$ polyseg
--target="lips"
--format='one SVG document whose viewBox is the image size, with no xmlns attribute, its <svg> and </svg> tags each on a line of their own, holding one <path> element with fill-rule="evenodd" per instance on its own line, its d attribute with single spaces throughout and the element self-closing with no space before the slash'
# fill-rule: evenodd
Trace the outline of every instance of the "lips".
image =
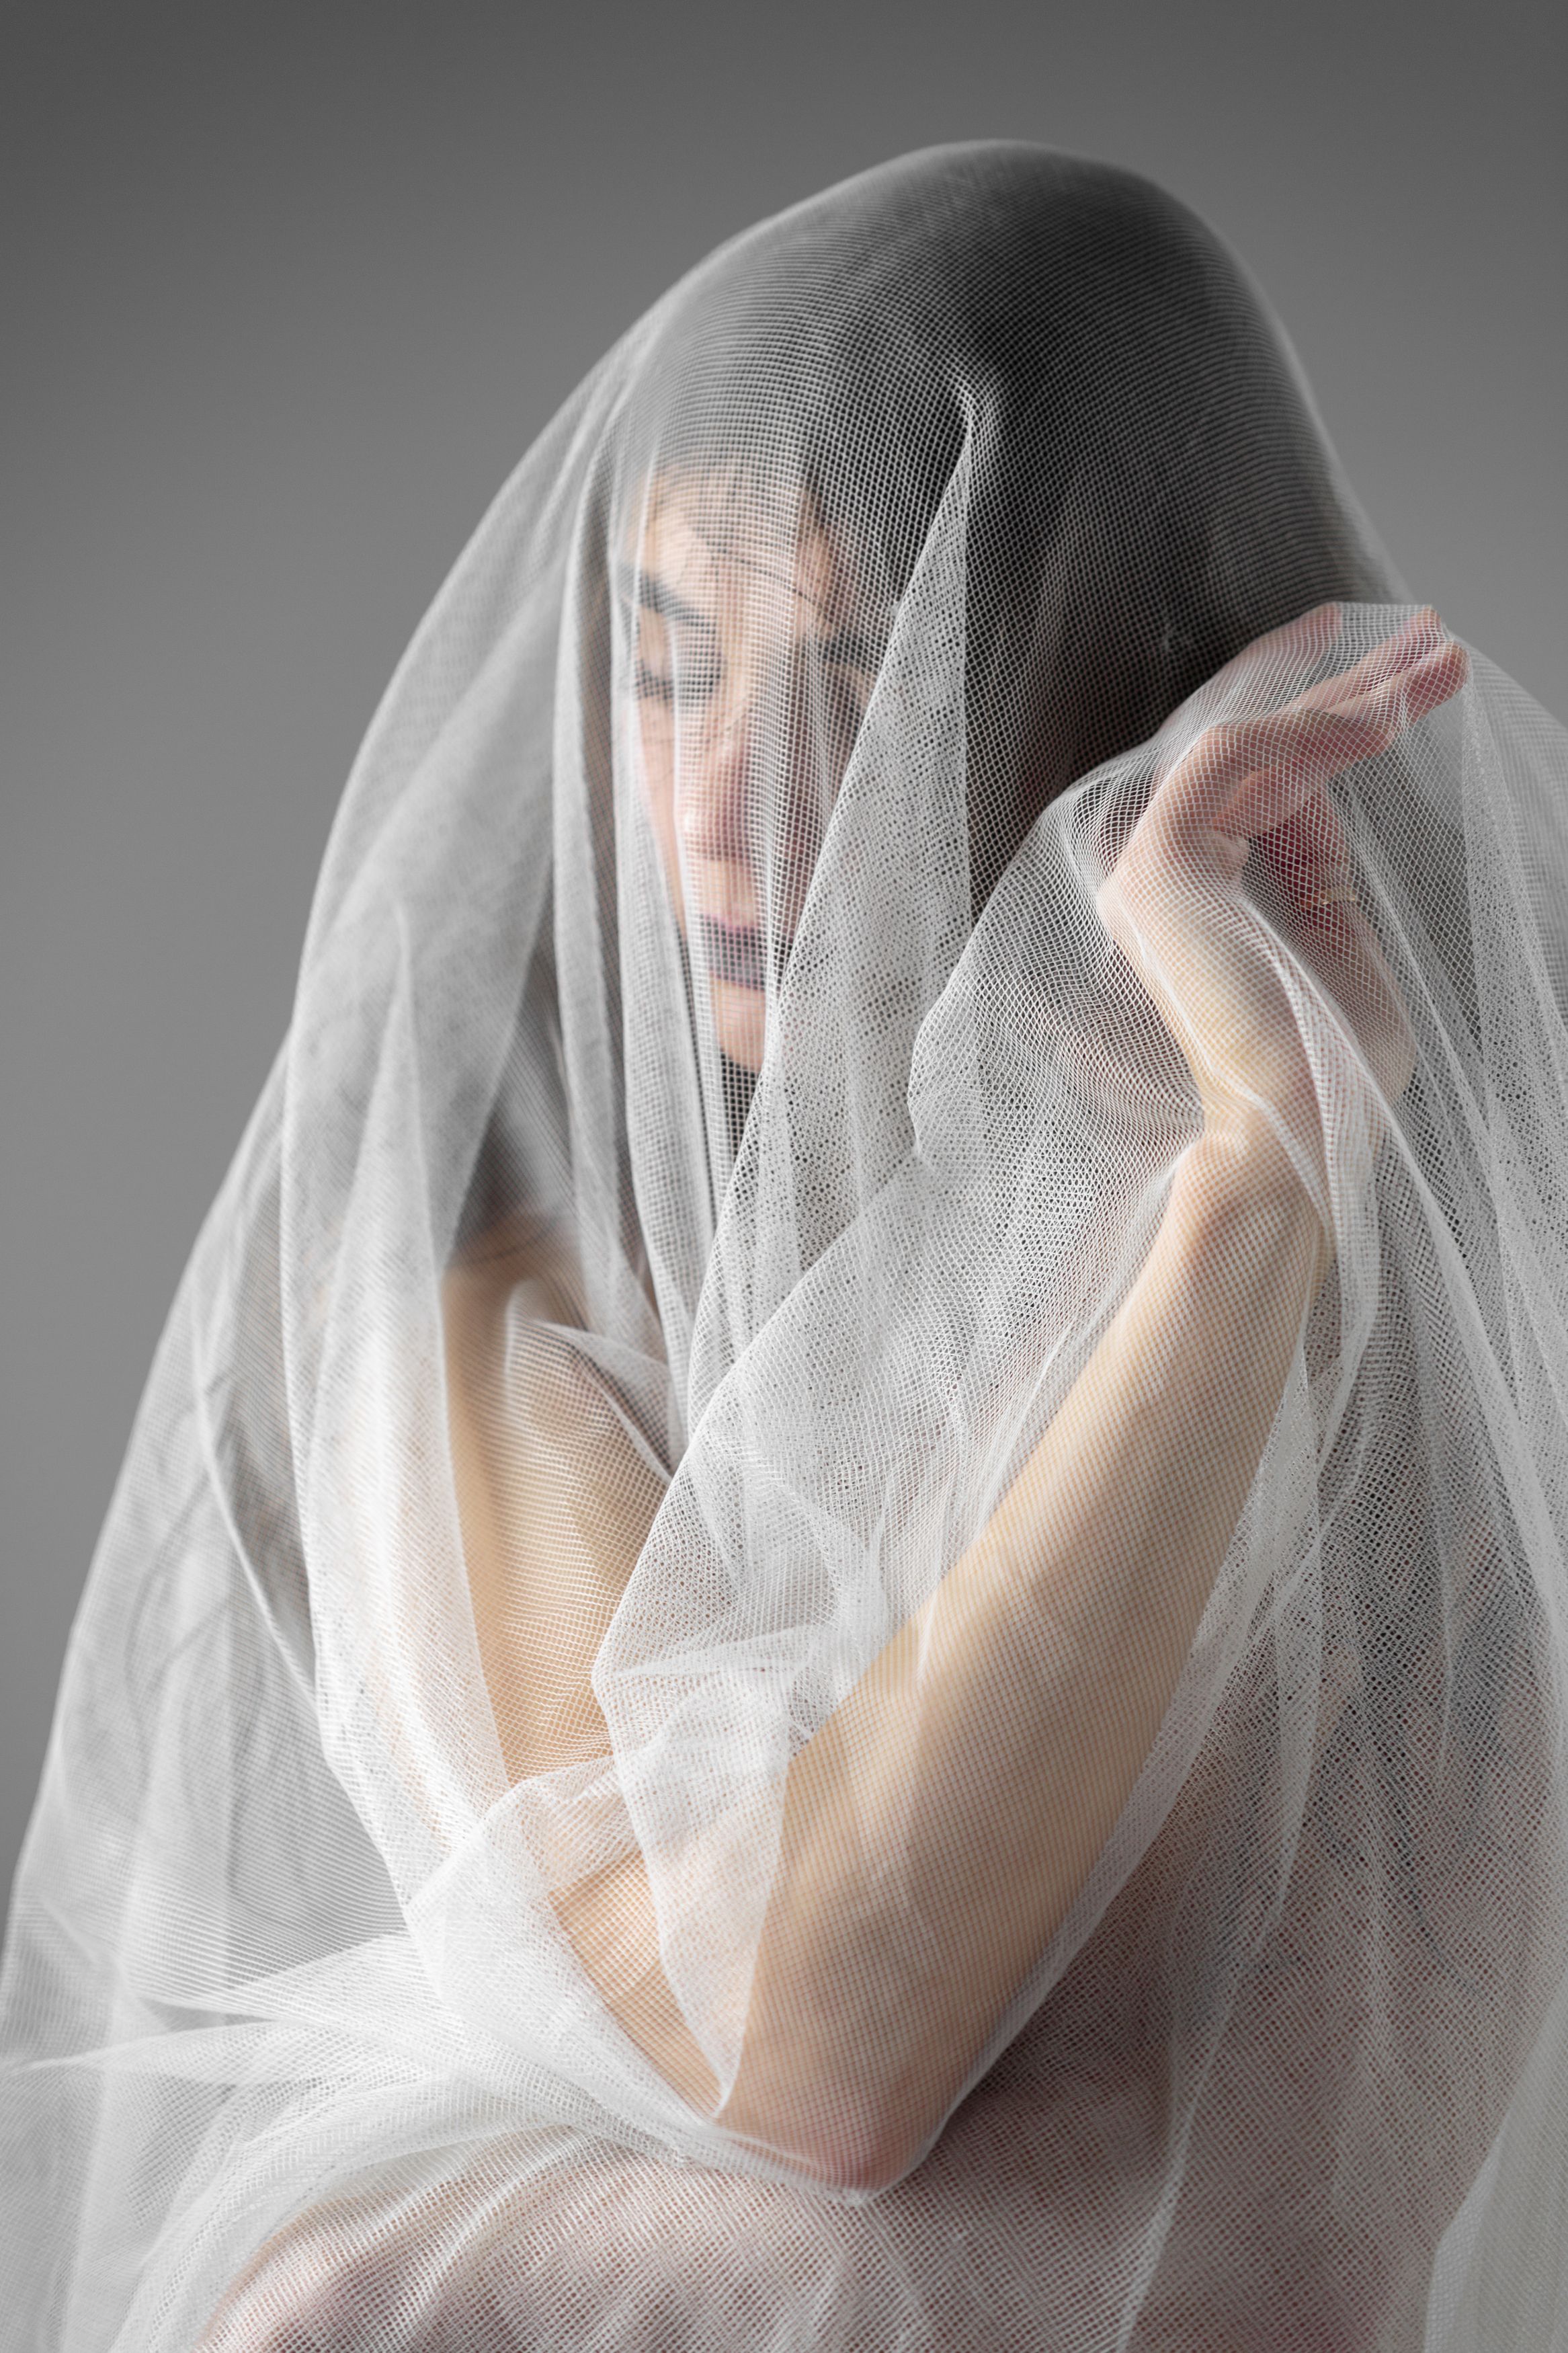
<svg viewBox="0 0 1568 2353">
<path fill-rule="evenodd" d="M 708 916 L 700 915 L 698 922 L 707 965 L 711 976 L 762 993 L 765 987 L 767 958 L 763 935 L 757 927 L 732 927 Z"/>
</svg>

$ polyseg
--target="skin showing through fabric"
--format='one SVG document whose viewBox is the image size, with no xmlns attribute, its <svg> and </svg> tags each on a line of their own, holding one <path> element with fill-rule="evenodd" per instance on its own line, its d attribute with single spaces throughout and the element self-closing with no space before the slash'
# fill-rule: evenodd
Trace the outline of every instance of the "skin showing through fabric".
<svg viewBox="0 0 1568 2353">
<path fill-rule="evenodd" d="M 730 239 L 621 334 L 508 474 L 400 664 L 357 755 L 312 903 L 287 1033 L 175 1295 L 82 1599 L 0 1974 L 0 2311 L 34 2353 L 1482 2353 L 1568 2342 L 1568 2273 L 1539 2220 L 1568 2206 L 1568 1230 L 1565 730 L 1413 599 L 1356 505 L 1286 336 L 1238 257 L 1174 196 L 1092 158 L 987 139 L 895 158 Z"/>
<path fill-rule="evenodd" d="M 839 2185 L 883 2187 L 913 2163 L 1114 1825 L 1153 1741 L 1249 1487 L 1301 1325 L 1332 1261 L 1332 1245 L 1271 1128 L 1235 1110 L 1250 1098 L 1283 1103 L 1295 1088 L 1293 1018 L 1215 955 L 1216 912 L 1237 878 L 1215 861 L 1210 908 L 1191 902 L 1215 818 L 1275 844 L 1283 881 L 1310 916 L 1321 884 L 1289 828 L 1326 815 L 1323 781 L 1454 691 L 1465 664 L 1434 615 L 1425 613 L 1333 683 L 1301 693 L 1264 730 L 1207 731 L 1173 766 L 1120 862 L 1107 921 L 1153 926 L 1180 1000 L 1166 1010 L 1173 1034 L 1188 1035 L 1209 1114 L 1202 1145 L 1184 1157 L 1157 1241 L 1125 1303 L 986 1528 L 789 1767 L 779 1869 L 758 1956 L 740 2073 L 721 2114 L 727 2126 Z M 507 1290 L 534 1271 L 502 1251 L 470 1281 L 455 1270 L 446 1288 L 454 1458 L 485 1671 L 513 1779 L 610 1745 L 588 1683 L 596 1642 L 636 1564 L 660 1498 L 603 1416 L 591 1439 L 569 1367 L 537 1361 L 525 1472 L 494 1410 Z M 810 575 L 731 565 L 672 501 L 640 572 L 638 662 L 675 684 L 672 702 L 638 682 L 657 711 L 679 710 L 682 670 L 728 649 L 733 667 L 710 743 L 742 733 L 768 658 L 809 646 Z M 718 2088 L 664 1978 L 647 1870 L 636 1852 L 552 1897 L 559 1919 L 608 2007 L 677 2091 L 709 2115 Z M 677 818 L 694 776 L 701 912 L 754 910 L 719 892 L 747 888 L 744 766 L 734 750 L 683 771 L 679 724 L 653 737 L 654 818 L 678 882 L 688 881 Z M 882 1857 L 900 1852 L 936 1964 L 891 2032 L 882 1992 L 905 1968 L 906 1911 L 867 1905 Z M 545 1725 L 528 1727 L 526 1620 L 575 1612 L 580 1632 Z M 1332 635 L 1338 609 L 1326 607 L 1260 641 L 1240 659 L 1260 664 Z M 1360 989 L 1372 1051 L 1396 1093 L 1410 1068 L 1384 1008 Z M 1027 1701 L 998 1720 L 988 1698 L 1028 1658 Z M 1336 948 L 1365 955 L 1352 912 L 1335 899 Z M 516 1588 L 521 1562 L 554 1565 L 553 1594 Z M 1200 1459 L 1190 1445 L 1194 1409 L 1212 1439 Z M 1023 1786 L 1038 1800 L 1021 1816 L 1003 1794 Z M 723 681 L 703 672 L 699 695 L 723 696 Z"/>
<path fill-rule="evenodd" d="M 636 767 L 674 913 L 694 967 L 705 974 L 717 1042 L 735 1063 L 761 1070 L 770 995 L 799 922 L 829 816 L 875 680 L 879 642 L 848 551 L 828 533 L 804 485 L 763 483 L 739 467 L 656 474 L 617 546 L 613 577 L 626 654 L 619 678 L 635 712 Z"/>
</svg>

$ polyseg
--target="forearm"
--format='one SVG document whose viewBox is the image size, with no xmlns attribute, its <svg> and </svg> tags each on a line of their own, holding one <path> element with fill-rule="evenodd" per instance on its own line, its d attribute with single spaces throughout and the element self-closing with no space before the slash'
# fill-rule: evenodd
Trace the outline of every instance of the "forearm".
<svg viewBox="0 0 1568 2353">
<path fill-rule="evenodd" d="M 1008 2000 L 1065 1915 L 1118 1818 L 1154 1740 L 1251 1484 L 1307 1308 L 1329 1264 L 1319 1220 L 1290 1182 L 1205 1141 L 1178 1172 L 1164 1221 L 1130 1296 L 986 1528 L 790 1767 L 781 1859 L 759 1955 L 740 2073 L 723 2122 L 768 2138 L 789 2118 L 792 2143 L 854 2179 L 897 2174 L 946 2112 Z"/>
<path fill-rule="evenodd" d="M 721 2122 L 844 2182 L 874 2179 L 927 2137 L 1092 1866 L 1152 1746 L 1255 1472 L 1307 1304 L 1328 1264 L 1318 1220 L 1262 1147 L 1233 1157 L 1201 1145 L 1179 1171 L 1159 1234 L 1126 1302 L 986 1528 L 794 1762 L 787 1778 L 780 1862 L 762 1939 L 739 2074 Z M 552 1898 L 562 1924 L 614 2017 L 692 2106 L 711 2114 L 718 2086 L 664 1977 L 646 1863 L 637 1852 Z M 653 1508 L 653 1498 L 586 1530 L 612 1590 L 630 1573 Z M 515 1682 L 510 1641 L 495 1641 L 485 1664 L 499 1705 Z M 608 1740 L 585 1681 L 582 1704 Z M 922 1931 L 918 1961 L 909 1940 L 911 1915 Z M 510 1757 L 515 1778 L 542 1760 Z M 472 1551 L 482 1523 L 465 1514 Z"/>
</svg>

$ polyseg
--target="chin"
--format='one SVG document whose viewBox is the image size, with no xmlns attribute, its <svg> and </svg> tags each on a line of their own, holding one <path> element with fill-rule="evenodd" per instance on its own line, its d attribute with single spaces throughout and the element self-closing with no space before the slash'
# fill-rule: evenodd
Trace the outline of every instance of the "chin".
<svg viewBox="0 0 1568 2353">
<path fill-rule="evenodd" d="M 766 1007 L 763 992 L 715 978 L 710 983 L 710 997 L 718 1042 L 730 1060 L 753 1072 L 761 1071 L 763 1052 Z"/>
</svg>

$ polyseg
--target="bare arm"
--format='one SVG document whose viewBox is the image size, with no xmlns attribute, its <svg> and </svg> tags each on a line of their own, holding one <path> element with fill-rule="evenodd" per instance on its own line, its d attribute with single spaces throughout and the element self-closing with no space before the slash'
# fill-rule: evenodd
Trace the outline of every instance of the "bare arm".
<svg viewBox="0 0 1568 2353">
<path fill-rule="evenodd" d="M 1148 1757 L 1260 1459 L 1306 1312 L 1329 1265 L 1329 1241 L 1259 1103 L 1300 1135 L 1318 1133 L 1316 1084 L 1289 1003 L 1243 924 L 1220 920 L 1255 843 L 1355 1014 L 1379 1087 L 1397 1099 L 1415 1067 L 1409 1020 L 1355 897 L 1327 780 L 1458 691 L 1466 658 L 1426 608 L 1360 662 L 1265 714 L 1210 724 L 1163 776 L 1096 902 L 1189 1062 L 1205 1113 L 1205 1134 L 1179 1165 L 1163 1227 L 1127 1301 L 988 1526 L 789 1767 L 778 1867 L 762 1934 L 739 2072 L 721 2120 L 837 2184 L 873 2187 L 899 2176 L 942 2121 L 1009 1999 L 1071 1905 Z M 613 2011 L 682 2095 L 710 2115 L 718 2085 L 679 2016 L 659 1964 L 647 1873 L 637 1857 L 574 1892 L 562 1921 Z M 576 1520 L 580 1542 L 622 1590 L 658 1499 L 638 1528 L 636 1508 Z M 1258 640 L 1219 679 L 1331 644 L 1341 617 L 1331 605 Z M 510 1649 L 480 1630 L 487 1676 L 516 1674 Z M 889 1890 L 879 1866 L 896 1848 L 901 1866 Z M 917 1978 L 910 1923 L 923 1939 Z"/>
<path fill-rule="evenodd" d="M 811 2085 L 859 2123 L 865 2142 L 844 2151 L 825 2119 L 818 2161 L 863 2186 L 898 2177 L 939 2124 L 1016 1988 L 1072 1905 L 1151 1751 L 1256 1471 L 1301 1324 L 1329 1261 L 1321 1226 L 1302 1194 L 1202 1145 L 1179 1169 L 1163 1226 L 1128 1299 L 988 1525 L 792 1766 L 786 1790 L 783 1860 L 764 1930 L 741 2069 L 723 2120 L 738 2132 L 765 2134 L 769 2116 L 806 2115 Z M 900 1817 L 898 1902 L 880 1914 L 864 1901 L 889 1818 Z M 910 1906 L 932 1941 L 917 1990 L 908 1985 Z"/>
<path fill-rule="evenodd" d="M 780 1864 L 763 1931 L 740 2071 L 721 2121 L 839 2184 L 868 2186 L 897 2176 L 941 2120 L 999 2015 L 1081 1886 L 1150 1751 L 1256 1470 L 1306 1309 L 1328 1262 L 1322 1231 L 1308 1202 L 1267 1155 L 1205 1141 L 1179 1169 L 1161 1231 L 1126 1302 L 986 1529 L 790 1767 Z M 563 1924 L 616 2018 L 683 2096 L 711 2115 L 719 2087 L 664 1978 L 646 1868 L 637 1857 L 555 1900 Z M 530 1493 L 583 1605 L 575 1655 L 562 1661 L 566 1614 L 552 1620 L 550 1656 L 563 1716 L 602 1754 L 609 1740 L 587 1682 L 593 1658 L 659 1499 L 632 1471 L 594 1515 L 564 1461 L 537 1462 Z M 482 1653 L 500 1722 L 523 1727 L 528 1655 L 508 1607 L 477 1430 L 475 1292 L 448 1288 L 455 1448 Z M 880 1910 L 865 1900 L 892 1807 L 900 1814 L 898 1898 Z M 909 1977 L 908 1904 L 933 1938 L 916 2000 L 887 2000 Z M 504 1746 L 516 1776 L 562 1759 L 519 1732 Z M 1194 1429 L 1213 1434 L 1197 1457 Z"/>
</svg>

